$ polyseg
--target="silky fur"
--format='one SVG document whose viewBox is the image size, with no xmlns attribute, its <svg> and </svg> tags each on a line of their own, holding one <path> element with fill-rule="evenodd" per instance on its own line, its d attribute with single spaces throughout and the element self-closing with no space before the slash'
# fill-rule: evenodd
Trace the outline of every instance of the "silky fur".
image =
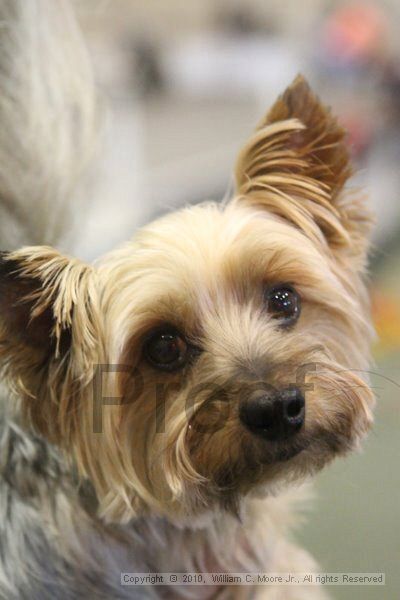
<svg viewBox="0 0 400 600">
<path fill-rule="evenodd" d="M 226 204 L 206 203 L 167 215 L 138 232 L 133 240 L 89 266 L 47 247 L 27 247 L 0 255 L 0 356 L 3 375 L 10 388 L 2 422 L 1 455 L 2 538 L 0 592 L 6 598 L 144 597 L 195 598 L 323 598 L 319 588 L 189 588 L 130 588 L 119 586 L 119 572 L 307 571 L 316 568 L 311 558 L 290 541 L 290 531 L 303 494 L 299 484 L 334 458 L 358 446 L 372 421 L 373 396 L 368 384 L 369 346 L 372 333 L 364 278 L 368 246 L 369 215 L 363 200 L 343 189 L 351 172 L 343 130 L 302 79 L 298 77 L 273 107 L 240 153 L 236 169 L 236 195 Z M 257 391 L 302 386 L 306 400 L 306 424 L 291 442 L 267 442 L 246 431 L 238 416 L 238 406 Z M 150 331 L 169 323 L 183 332 L 197 350 L 190 364 L 175 374 L 158 373 L 143 360 L 143 344 Z M 303 300 L 301 317 L 292 329 L 282 329 L 265 308 L 264 289 L 277 283 L 291 283 Z"/>
</svg>

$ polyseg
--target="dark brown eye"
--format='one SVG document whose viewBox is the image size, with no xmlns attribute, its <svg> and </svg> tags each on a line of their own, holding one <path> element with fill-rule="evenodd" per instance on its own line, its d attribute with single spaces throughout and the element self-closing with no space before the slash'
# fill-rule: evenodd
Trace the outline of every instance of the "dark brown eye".
<svg viewBox="0 0 400 600">
<path fill-rule="evenodd" d="M 284 285 L 280 286 L 277 286 L 269 290 L 266 295 L 267 305 L 267 309 L 273 318 L 281 319 L 283 325 L 288 326 L 294 324 L 297 320 L 300 314 L 301 303 L 299 294 L 290 285 Z"/>
<path fill-rule="evenodd" d="M 188 349 L 188 345 L 184 338 L 177 332 L 173 330 L 158 330 L 153 333 L 146 341 L 143 348 L 145 359 L 154 367 L 161 370 L 169 371 L 173 371 L 182 367 L 186 364 L 189 354 Z"/>
</svg>

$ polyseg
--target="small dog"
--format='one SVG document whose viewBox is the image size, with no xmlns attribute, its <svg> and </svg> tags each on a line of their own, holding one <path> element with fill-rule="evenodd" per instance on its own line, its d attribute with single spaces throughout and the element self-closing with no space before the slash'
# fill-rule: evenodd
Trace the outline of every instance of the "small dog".
<svg viewBox="0 0 400 600">
<path fill-rule="evenodd" d="M 235 197 L 223 204 L 207 203 L 167 215 L 139 231 L 134 239 L 90 266 L 46 246 L 28 247 L 2 254 L 0 272 L 0 352 L 2 371 L 10 389 L 1 426 L 0 493 L 1 561 L 0 596 L 9 599 L 132 598 L 323 598 L 325 593 L 317 587 L 237 587 L 219 583 L 214 586 L 121 587 L 120 572 L 305 572 L 315 569 L 314 561 L 291 541 L 289 532 L 303 495 L 299 484 L 336 457 L 356 447 L 372 423 L 373 396 L 366 377 L 372 331 L 364 277 L 371 217 L 362 200 L 343 189 L 351 173 L 344 131 L 301 76 L 297 78 L 276 102 L 238 156 Z"/>
</svg>

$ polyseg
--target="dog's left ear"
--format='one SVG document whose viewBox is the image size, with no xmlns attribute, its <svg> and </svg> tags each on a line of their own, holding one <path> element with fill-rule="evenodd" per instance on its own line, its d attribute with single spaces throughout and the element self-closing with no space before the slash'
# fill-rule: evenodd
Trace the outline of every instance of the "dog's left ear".
<svg viewBox="0 0 400 600">
<path fill-rule="evenodd" d="M 362 201 L 349 194 L 343 195 L 344 187 L 352 172 L 345 132 L 327 107 L 322 104 L 312 91 L 303 77 L 298 76 L 273 106 L 239 155 L 236 168 L 236 184 L 239 200 L 256 206 L 263 207 L 296 225 L 309 235 L 329 244 L 330 248 L 346 247 L 356 254 L 364 251 L 370 226 L 370 216 Z"/>
<path fill-rule="evenodd" d="M 23 409 L 41 432 L 51 437 L 60 422 L 59 414 L 63 414 L 63 423 L 68 424 L 68 412 L 74 411 L 73 405 L 75 393 L 90 375 L 96 362 L 99 339 L 99 327 L 96 279 L 93 269 L 78 260 L 66 257 L 49 247 L 27 247 L 15 252 L 0 254 L 0 367 L 13 388 L 17 388 L 18 394 L 23 401 Z"/>
</svg>

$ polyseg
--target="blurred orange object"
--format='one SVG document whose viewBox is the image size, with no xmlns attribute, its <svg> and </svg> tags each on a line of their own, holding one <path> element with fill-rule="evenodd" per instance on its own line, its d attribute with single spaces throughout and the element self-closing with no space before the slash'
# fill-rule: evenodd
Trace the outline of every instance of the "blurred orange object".
<svg viewBox="0 0 400 600">
<path fill-rule="evenodd" d="M 327 24 L 325 41 L 328 52 L 341 59 L 350 61 L 368 59 L 374 56 L 380 48 L 383 37 L 387 30 L 387 23 L 385 15 L 376 5 L 372 5 L 364 2 L 360 2 L 339 8 L 330 18 Z"/>
<path fill-rule="evenodd" d="M 378 337 L 376 348 L 377 354 L 380 354 L 395 351 L 400 349 L 400 299 L 398 295 L 387 291 L 376 291 L 372 293 L 372 310 L 376 329 Z"/>
</svg>

